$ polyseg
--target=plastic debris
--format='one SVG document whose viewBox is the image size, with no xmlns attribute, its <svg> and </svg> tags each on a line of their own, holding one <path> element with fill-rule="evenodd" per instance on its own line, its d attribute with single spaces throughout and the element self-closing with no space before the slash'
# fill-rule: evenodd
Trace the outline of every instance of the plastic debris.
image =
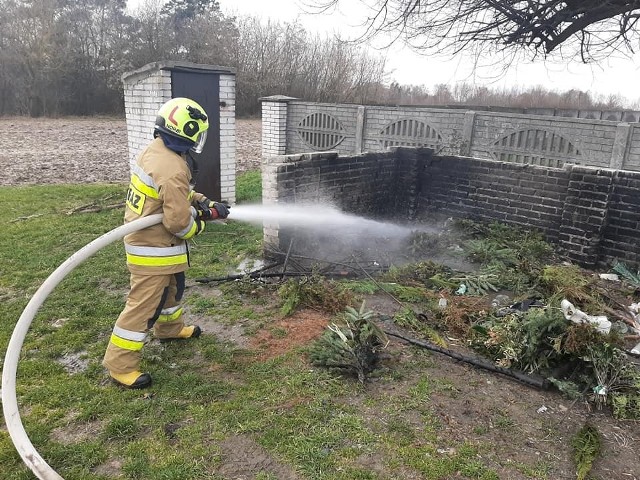
<svg viewBox="0 0 640 480">
<path fill-rule="evenodd" d="M 447 299 L 443 297 L 441 297 L 438 302 L 438 304 L 439 308 L 443 309 L 447 307 Z"/>
<path fill-rule="evenodd" d="M 463 295 L 465 294 L 467 290 L 467 286 L 463 283 L 461 283 L 459 287 L 456 291 L 455 294 L 459 295 Z"/>
<path fill-rule="evenodd" d="M 536 298 L 529 298 L 524 300 L 517 302 L 507 307 L 503 307 L 498 309 L 495 316 L 502 317 L 512 314 L 520 314 L 527 311 L 532 308 L 543 308 L 547 306 Z M 509 300 L 507 296 L 498 295 L 494 301 L 492 302 L 492 306 L 497 306 L 499 297 L 504 297 Z"/>
<path fill-rule="evenodd" d="M 609 333 L 612 325 L 606 316 L 597 316 L 589 315 L 576 308 L 572 303 L 565 299 L 563 299 L 561 303 L 561 308 L 566 319 L 578 324 L 589 323 L 594 325 L 600 333 L 607 334 Z"/>
<path fill-rule="evenodd" d="M 547 407 L 544 405 L 541 406 L 541 407 L 537 409 L 537 413 L 539 414 L 544 413 L 548 411 L 548 407 Z"/>
<path fill-rule="evenodd" d="M 640 314 L 640 303 L 632 303 L 628 308 L 629 311 L 636 316 L 639 314 Z"/>
<path fill-rule="evenodd" d="M 615 321 L 613 322 L 612 323 L 612 330 L 622 335 L 624 335 L 628 333 L 630 329 L 629 325 L 620 321 Z"/>
<path fill-rule="evenodd" d="M 634 332 L 632 333 L 640 334 L 640 303 L 633 303 L 627 307 L 628 311 L 632 314 L 633 318 L 633 322 L 628 322 L 630 325 L 630 329 Z"/>
<path fill-rule="evenodd" d="M 631 349 L 631 353 L 637 354 L 640 355 L 640 344 L 639 342 L 636 346 Z"/>
<path fill-rule="evenodd" d="M 599 386 L 593 387 L 593 392 L 597 395 L 606 396 L 607 394 L 607 390 L 606 386 L 601 385 L 597 385 Z"/>
<path fill-rule="evenodd" d="M 620 281 L 619 275 L 615 274 L 599 274 L 599 278 L 605 280 L 616 281 Z"/>
</svg>

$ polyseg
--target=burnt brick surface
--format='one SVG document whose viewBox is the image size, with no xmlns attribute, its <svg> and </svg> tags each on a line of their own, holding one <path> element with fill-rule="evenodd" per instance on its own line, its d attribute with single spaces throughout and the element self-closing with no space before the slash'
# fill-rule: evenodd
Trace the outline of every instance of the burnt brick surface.
<svg viewBox="0 0 640 480">
<path fill-rule="evenodd" d="M 584 266 L 606 266 L 617 260 L 634 267 L 640 266 L 640 244 L 637 230 L 640 225 L 640 172 L 622 171 L 573 165 L 555 168 L 454 156 L 434 156 L 431 149 L 398 147 L 388 151 L 333 158 L 308 156 L 297 162 L 279 165 L 275 170 L 280 201 L 330 201 L 345 211 L 372 217 L 388 215 L 429 220 L 435 215 L 468 218 L 478 221 L 498 221 L 541 231 L 568 258 Z"/>
<path fill-rule="evenodd" d="M 549 168 L 477 159 L 454 157 L 438 157 L 428 162 L 428 171 L 425 177 L 426 184 L 418 203 L 424 207 L 425 216 L 430 212 L 435 211 L 445 214 L 455 213 L 481 221 L 497 220 L 543 230 L 547 238 L 553 241 L 557 241 L 565 196 L 560 193 L 567 191 L 567 174 L 562 170 L 557 171 L 549 184 Z"/>
</svg>

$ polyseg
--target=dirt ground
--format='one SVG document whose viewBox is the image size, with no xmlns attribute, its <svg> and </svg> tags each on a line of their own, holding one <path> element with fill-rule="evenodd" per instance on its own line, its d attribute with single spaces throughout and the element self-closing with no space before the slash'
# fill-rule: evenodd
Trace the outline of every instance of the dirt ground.
<svg viewBox="0 0 640 480">
<path fill-rule="evenodd" d="M 129 175 L 126 123 L 124 119 L 116 118 L 77 117 L 52 119 L 42 118 L 8 117 L 0 119 L 0 185 L 52 184 L 61 183 L 114 183 L 127 182 Z M 261 119 L 238 119 L 237 124 L 237 171 L 242 172 L 251 169 L 259 168 L 261 155 Z"/>
<path fill-rule="evenodd" d="M 602 437 L 602 453 L 588 478 L 604 480 L 640 480 L 640 422 L 614 420 L 608 411 L 592 409 L 586 402 L 574 402 L 553 391 L 543 391 L 502 376 L 452 359 L 441 354 L 421 350 L 431 358 L 426 369 L 414 372 L 407 377 L 390 382 L 373 378 L 367 386 L 367 397 L 348 399 L 349 404 L 357 406 L 373 419 L 394 422 L 393 416 L 370 409 L 371 400 L 394 396 L 405 396 L 409 401 L 411 388 L 420 380 L 427 378 L 434 391 L 430 395 L 430 406 L 441 429 L 439 439 L 445 445 L 451 442 L 468 443 L 479 446 L 483 462 L 495 470 L 501 480 L 524 480 L 532 478 L 546 478 L 550 480 L 569 480 L 576 477 L 572 455 L 571 438 L 587 422 L 596 425 Z M 269 352 L 268 356 L 278 355 L 318 337 L 330 321 L 312 310 L 303 310 L 258 332 L 248 345 L 258 352 Z M 391 336 L 391 342 L 385 351 L 382 369 L 395 370 L 403 360 L 414 356 L 419 349 Z M 368 309 L 386 315 L 392 315 L 401 307 L 386 294 L 367 295 L 366 302 Z M 361 463 L 384 477 L 384 459 L 363 456 Z M 517 466 L 539 464 L 538 472 L 523 473 Z M 425 420 L 409 416 L 403 420 L 417 427 Z M 384 329 L 412 336 L 392 325 L 382 325 Z M 406 471 L 404 479 L 422 479 L 418 473 Z M 453 450 L 442 447 L 442 454 L 455 454 Z M 450 347 L 458 351 L 464 351 L 453 341 Z M 277 478 L 296 479 L 295 475 Z M 485 443 L 493 446 L 483 451 Z"/>
<path fill-rule="evenodd" d="M 482 452 L 483 462 L 499 472 L 501 479 L 510 480 L 541 478 L 560 480 L 575 478 L 570 439 L 588 420 L 597 426 L 603 437 L 603 451 L 592 471 L 592 478 L 616 480 L 640 480 L 640 422 L 614 420 L 607 411 L 593 411 L 586 403 L 570 401 L 555 392 L 541 391 L 440 355 L 433 352 L 428 368 L 398 382 L 373 381 L 367 388 L 372 396 L 409 395 L 409 388 L 419 377 L 428 376 L 430 382 L 448 386 L 436 390 L 430 396 L 434 413 L 442 428 L 442 441 L 467 441 L 475 445 L 492 444 L 492 448 Z M 126 182 L 128 178 L 128 160 L 125 120 L 117 118 L 70 118 L 54 119 L 0 118 L 0 185 L 108 182 Z M 222 340 L 233 341 L 267 355 L 281 352 L 315 338 L 330 320 L 314 312 L 304 311 L 278 323 L 276 331 L 286 331 L 286 335 L 274 335 L 274 326 L 247 339 L 240 331 Z M 223 464 L 218 473 L 227 478 L 254 478 L 261 472 L 270 472 L 278 478 L 297 478 L 294 474 L 276 462 L 249 438 L 240 436 L 228 439 L 223 448 Z M 237 120 L 237 172 L 260 168 L 261 120 Z M 416 353 L 416 349 L 394 339 L 389 348 L 387 361 L 390 365 Z M 398 307 L 388 297 L 375 295 L 367 300 L 368 308 L 390 316 Z M 364 457 L 357 461 L 384 477 L 384 466 L 381 459 Z M 524 473 L 513 465 L 534 463 L 541 464 L 539 472 Z M 215 328 L 210 319 L 202 319 L 206 332 L 229 333 L 229 328 Z M 348 399 L 365 410 L 369 408 L 362 398 Z M 404 478 L 422 478 L 409 470 Z M 406 418 L 408 422 L 420 422 L 419 418 Z M 451 454 L 445 447 L 442 454 Z"/>
</svg>

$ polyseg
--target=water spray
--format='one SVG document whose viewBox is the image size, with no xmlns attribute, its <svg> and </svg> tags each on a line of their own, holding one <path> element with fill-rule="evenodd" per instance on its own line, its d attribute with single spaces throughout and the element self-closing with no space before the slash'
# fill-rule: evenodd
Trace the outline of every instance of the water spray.
<svg viewBox="0 0 640 480">
<path fill-rule="evenodd" d="M 232 219 L 255 224 L 276 223 L 281 227 L 291 228 L 295 227 L 307 230 L 314 230 L 332 228 L 355 231 L 370 235 L 396 237 L 406 237 L 417 229 L 411 228 L 392 223 L 374 220 L 351 214 L 347 214 L 332 206 L 323 204 L 304 205 L 266 204 L 248 204 L 233 206 L 232 211 Z"/>
</svg>

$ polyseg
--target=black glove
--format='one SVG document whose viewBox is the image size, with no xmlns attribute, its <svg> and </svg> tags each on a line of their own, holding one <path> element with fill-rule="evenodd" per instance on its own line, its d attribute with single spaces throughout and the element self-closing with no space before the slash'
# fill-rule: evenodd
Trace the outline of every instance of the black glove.
<svg viewBox="0 0 640 480">
<path fill-rule="evenodd" d="M 228 217 L 229 213 L 229 206 L 223 203 L 215 202 L 206 198 L 199 202 L 198 203 L 197 214 L 197 218 L 204 220 L 224 219 Z"/>
<path fill-rule="evenodd" d="M 223 203 L 215 202 L 213 202 L 213 208 L 217 214 L 217 218 L 226 219 L 230 213 L 230 206 Z"/>
</svg>

